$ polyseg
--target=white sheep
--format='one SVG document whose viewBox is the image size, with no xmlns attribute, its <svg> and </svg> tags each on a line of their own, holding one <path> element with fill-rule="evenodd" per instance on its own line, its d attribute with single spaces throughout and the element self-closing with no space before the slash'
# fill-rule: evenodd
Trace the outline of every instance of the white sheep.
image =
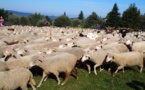
<svg viewBox="0 0 145 90">
<path fill-rule="evenodd" d="M 113 48 L 118 50 L 120 52 L 129 52 L 129 50 L 125 44 L 119 43 L 114 43 L 110 44 L 99 46 L 103 48 L 101 49 L 108 49 L 112 48 L 113 50 Z M 97 46 L 97 48 L 98 48 L 98 47 Z"/>
<path fill-rule="evenodd" d="M 0 71 L 4 71 L 8 70 L 8 69 L 5 62 L 1 61 L 0 62 Z"/>
<path fill-rule="evenodd" d="M 14 90 L 20 87 L 22 90 L 28 90 L 27 85 L 29 83 L 33 89 L 34 90 L 36 90 L 35 85 L 35 81 L 34 81 L 32 73 L 27 69 L 21 68 L 17 69 L 15 69 L 8 71 L 0 72 L 0 90 Z"/>
<path fill-rule="evenodd" d="M 124 67 L 129 66 L 133 66 L 138 65 L 140 68 L 140 74 L 142 72 L 143 66 L 143 53 L 141 52 L 126 52 L 124 53 L 114 53 L 108 54 L 106 61 L 107 62 L 111 61 L 117 63 L 115 64 L 119 65 L 116 71 L 115 70 L 115 74 L 119 71 L 117 70 L 123 69 L 123 74 L 124 72 Z"/>
<path fill-rule="evenodd" d="M 76 68 L 79 68 L 81 64 L 81 59 L 83 56 L 85 52 L 82 48 L 78 47 L 72 47 L 72 48 L 58 49 L 57 48 L 56 52 L 63 52 L 72 54 L 76 56 L 77 58 L 77 63 Z M 55 50 L 54 49 L 54 51 L 55 51 Z"/>
<path fill-rule="evenodd" d="M 130 48 L 133 52 L 134 51 L 145 52 L 145 41 L 137 42 L 133 43 L 132 41 L 128 40 L 127 39 L 126 43 Z M 143 53 L 144 56 L 143 57 L 145 58 L 145 53 Z"/>
<path fill-rule="evenodd" d="M 133 43 L 132 48 L 133 51 L 139 51 L 143 52 L 145 49 L 145 41 L 141 41 L 143 42 L 137 42 Z"/>
<path fill-rule="evenodd" d="M 26 68 L 31 68 L 30 64 L 31 60 L 35 59 L 42 56 L 38 55 L 40 54 L 30 54 L 32 55 L 28 55 L 23 57 L 13 58 L 13 56 L 11 57 L 5 62 L 8 69 L 23 68 L 21 67 Z M 10 60 L 9 61 L 9 59 L 10 59 Z"/>
<path fill-rule="evenodd" d="M 77 79 L 78 79 L 77 70 L 73 67 L 75 67 L 77 61 L 77 57 L 72 54 L 66 53 L 56 53 L 58 54 L 51 55 L 46 58 L 43 59 L 45 60 L 40 60 L 39 58 L 35 60 L 32 62 L 31 61 L 31 66 L 37 65 L 38 66 L 42 68 L 43 70 L 43 75 L 41 80 L 38 86 L 36 87 L 40 87 L 44 79 L 48 77 L 46 76 L 51 73 L 53 73 L 56 77 L 58 82 L 58 86 L 60 84 L 59 73 L 61 72 L 65 72 L 65 78 L 62 84 L 60 85 L 64 85 L 68 79 L 72 71 L 76 74 Z"/>
<path fill-rule="evenodd" d="M 96 68 L 102 65 L 105 60 L 105 59 L 107 55 L 107 53 L 109 53 L 114 52 L 119 53 L 117 50 L 113 49 L 106 49 L 106 50 L 92 51 L 94 52 L 85 53 L 84 56 L 83 56 L 81 61 L 84 62 L 84 61 L 89 60 L 93 62 L 94 63 L 95 63 L 94 67 L 94 71 L 95 75 L 97 75 Z M 87 66 L 90 74 L 90 65 L 87 64 Z"/>
<path fill-rule="evenodd" d="M 74 47 L 70 48 L 60 49 L 54 49 L 54 52 L 56 50 L 56 52 L 63 52 L 72 54 L 76 56 L 78 60 L 79 61 L 82 57 L 84 54 L 85 53 L 83 49 L 79 47 Z"/>
</svg>

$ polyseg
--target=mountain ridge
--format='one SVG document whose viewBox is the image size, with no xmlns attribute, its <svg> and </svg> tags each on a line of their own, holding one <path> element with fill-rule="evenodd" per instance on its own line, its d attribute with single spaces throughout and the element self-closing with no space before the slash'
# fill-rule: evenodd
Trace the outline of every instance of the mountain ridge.
<svg viewBox="0 0 145 90">
<path fill-rule="evenodd" d="M 6 10 L 10 13 L 15 14 L 19 16 L 28 16 L 32 14 L 34 13 L 32 13 L 24 12 L 11 10 Z M 52 16 L 44 15 L 47 16 L 52 20 L 53 20 L 58 16 Z M 43 15 L 43 14 L 42 13 L 42 15 Z"/>
</svg>

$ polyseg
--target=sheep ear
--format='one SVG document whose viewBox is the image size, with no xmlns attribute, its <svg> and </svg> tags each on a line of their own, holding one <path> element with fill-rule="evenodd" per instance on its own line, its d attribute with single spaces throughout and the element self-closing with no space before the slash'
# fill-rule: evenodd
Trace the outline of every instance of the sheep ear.
<svg viewBox="0 0 145 90">
<path fill-rule="evenodd" d="M 133 40 L 132 44 L 132 46 L 134 42 Z"/>
<path fill-rule="evenodd" d="M 42 60 L 38 59 L 38 61 L 42 62 Z"/>
<path fill-rule="evenodd" d="M 90 60 L 90 56 L 89 55 L 88 60 Z"/>
<path fill-rule="evenodd" d="M 90 59 L 90 55 L 85 55 L 89 58 L 87 59 Z"/>
<path fill-rule="evenodd" d="M 114 55 L 112 53 L 111 55 L 112 59 L 114 59 Z"/>
<path fill-rule="evenodd" d="M 16 56 L 14 55 L 13 56 L 16 60 Z"/>
<path fill-rule="evenodd" d="M 97 51 L 97 49 L 94 49 L 94 51 Z"/>
<path fill-rule="evenodd" d="M 29 52 L 25 49 L 24 50 L 25 52 Z"/>
<path fill-rule="evenodd" d="M 112 59 L 114 59 L 114 56 L 112 54 Z"/>
</svg>

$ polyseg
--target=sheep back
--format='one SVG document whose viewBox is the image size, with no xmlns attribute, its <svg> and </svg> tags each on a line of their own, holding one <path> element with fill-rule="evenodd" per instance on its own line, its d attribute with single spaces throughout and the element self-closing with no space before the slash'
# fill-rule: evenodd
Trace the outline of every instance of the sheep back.
<svg viewBox="0 0 145 90">
<path fill-rule="evenodd" d="M 118 64 L 124 66 L 129 66 L 140 65 L 138 66 L 142 65 L 143 67 L 143 53 L 141 52 L 125 52 L 127 53 L 114 54 L 114 61 Z"/>
<path fill-rule="evenodd" d="M 9 71 L 1 72 L 0 73 L 0 82 L 1 80 L 0 85 L 0 90 L 14 90 L 18 88 L 19 87 L 21 87 L 23 89 L 27 89 L 27 84 L 29 81 L 33 76 L 31 72 L 27 69 L 21 68 L 17 69 L 14 69 Z"/>
</svg>

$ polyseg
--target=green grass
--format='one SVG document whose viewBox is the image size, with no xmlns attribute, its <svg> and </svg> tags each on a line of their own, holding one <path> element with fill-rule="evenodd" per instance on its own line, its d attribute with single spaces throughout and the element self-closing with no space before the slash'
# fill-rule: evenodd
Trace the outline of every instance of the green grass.
<svg viewBox="0 0 145 90">
<path fill-rule="evenodd" d="M 90 75 L 86 70 L 82 69 L 79 69 L 78 71 L 79 75 L 79 79 L 77 81 L 75 77 L 71 75 L 68 80 L 64 86 L 58 85 L 57 86 L 57 82 L 55 78 L 49 78 L 44 82 L 40 88 L 37 88 L 37 90 L 145 90 L 145 69 L 143 69 L 143 71 L 140 75 L 138 68 L 137 67 L 133 67 L 125 69 L 125 73 L 123 75 L 122 71 L 119 71 L 113 78 L 110 73 L 105 70 L 99 73 L 97 69 L 98 75 L 95 75 L 93 71 L 92 71 Z M 39 81 L 41 80 L 41 76 L 34 76 L 34 78 L 38 86 Z M 60 77 L 61 78 L 61 82 L 64 80 L 62 79 L 64 78 Z M 29 90 L 32 90 L 31 86 L 30 88 L 29 86 Z"/>
</svg>

